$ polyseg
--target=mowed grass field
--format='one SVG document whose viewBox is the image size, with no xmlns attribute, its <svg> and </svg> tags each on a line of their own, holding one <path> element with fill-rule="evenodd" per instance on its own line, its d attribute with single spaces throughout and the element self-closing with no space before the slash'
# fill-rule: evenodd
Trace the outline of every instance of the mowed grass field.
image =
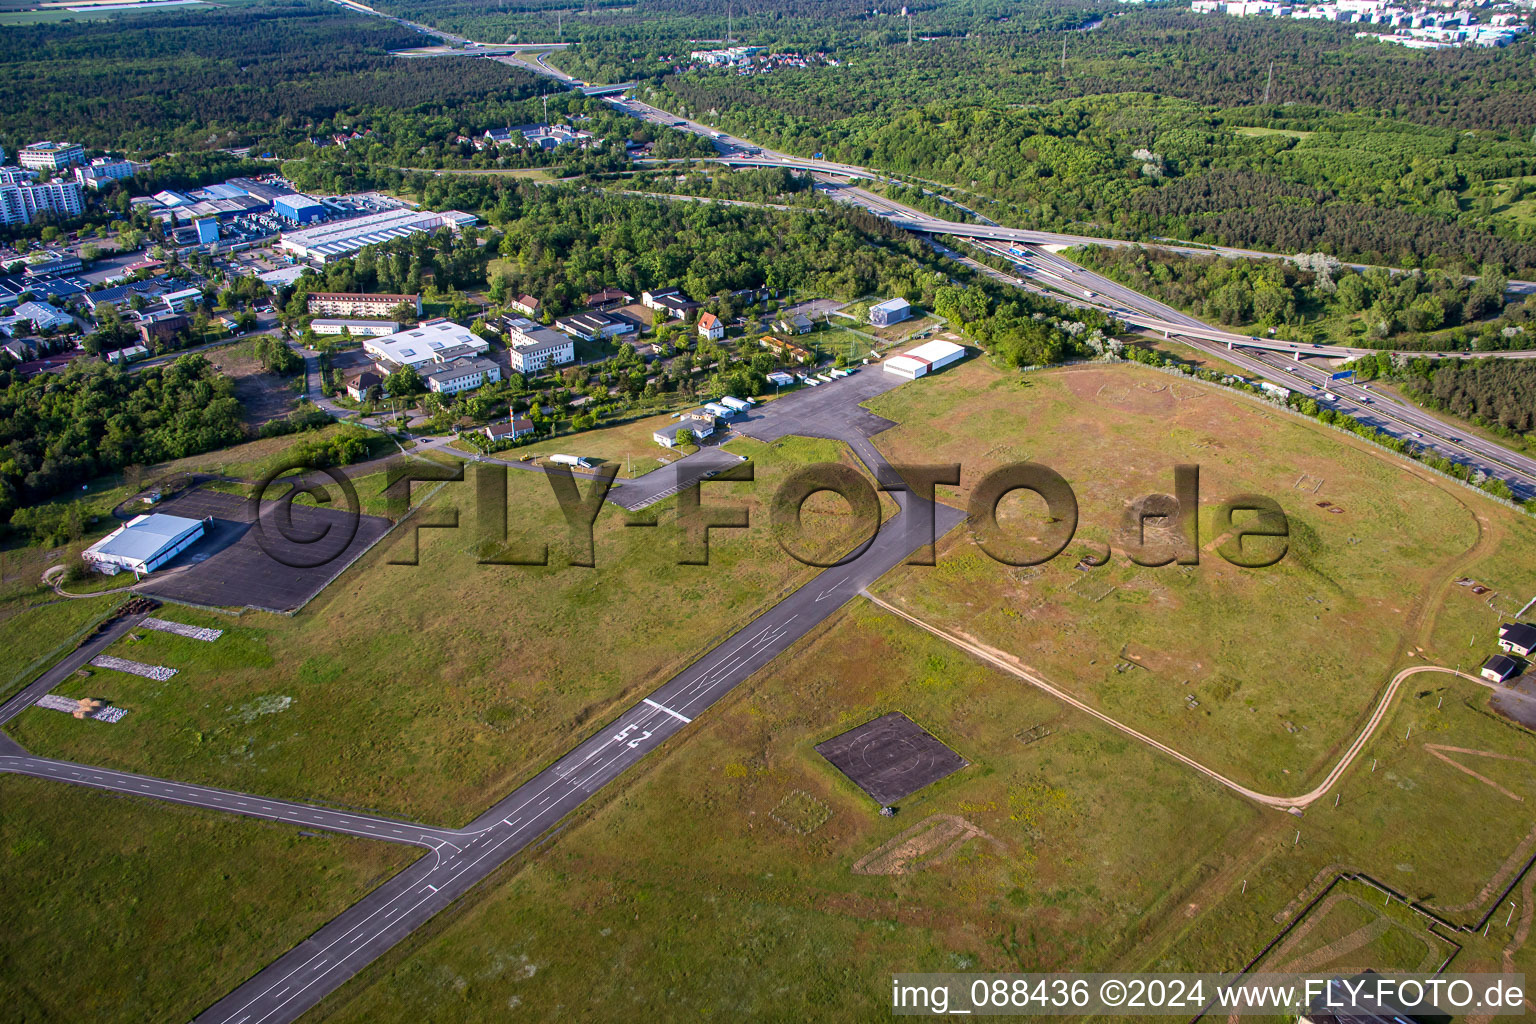
<svg viewBox="0 0 1536 1024">
<path fill-rule="evenodd" d="M 1447 954 L 1445 935 L 1464 947 L 1449 968 L 1454 971 L 1526 971 L 1536 960 L 1531 939 L 1536 878 L 1528 874 L 1510 897 L 1517 905 L 1511 918 L 1500 896 L 1536 851 L 1536 830 L 1527 809 L 1536 796 L 1536 737 L 1488 710 L 1488 688 L 1447 675 L 1426 673 L 1413 676 L 1355 765 L 1329 797 L 1298 818 L 1267 812 L 1244 859 L 1209 894 L 1209 918 L 1180 925 L 1166 946 L 1147 950 L 1159 970 L 1202 970 L 1245 965 L 1286 928 L 1295 929 L 1261 961 L 1261 969 L 1281 971 L 1434 971 Z M 1425 919 L 1374 887 L 1342 884 L 1308 915 L 1301 911 L 1344 872 L 1360 872 L 1423 905 L 1458 929 L 1429 933 Z"/>
<path fill-rule="evenodd" d="M 1460 947 L 1450 968 L 1459 971 L 1528 970 L 1536 911 L 1524 909 L 1536 890 L 1529 875 L 1515 896 L 1518 911 L 1506 925 L 1500 895 L 1536 849 L 1536 829 L 1521 809 L 1536 798 L 1536 739 L 1487 711 L 1485 688 L 1447 675 L 1421 673 L 1335 791 L 1300 817 L 1258 807 L 1145 746 L 860 600 L 697 722 L 682 739 L 583 812 L 555 843 L 533 852 L 514 876 L 460 907 L 434 932 L 410 940 L 319 1008 L 314 1019 L 346 1023 L 429 1016 L 442 1021 L 479 1021 L 509 1010 L 531 1020 L 645 1018 L 863 1020 L 888 1012 L 888 977 L 897 971 L 1238 971 L 1279 939 L 1257 966 L 1264 970 L 1433 972 L 1456 948 L 1403 902 L 1362 881 L 1328 889 L 1344 873 L 1360 872 L 1427 906 L 1449 922 Z M 965 768 L 900 802 L 894 819 L 879 817 L 877 806 L 815 752 L 815 744 L 890 711 L 902 711 L 969 761 Z"/>
<path fill-rule="evenodd" d="M 117 643 L 111 654 L 180 670 L 168 683 L 96 668 L 60 687 L 65 695 L 94 695 L 131 710 L 111 727 L 33 708 L 10 725 L 12 735 L 34 752 L 276 796 L 327 802 L 435 822 L 461 825 L 622 707 L 669 677 L 814 572 L 781 551 L 769 530 L 766 508 L 777 482 L 802 463 L 854 458 L 840 443 L 794 439 L 771 446 L 742 440 L 735 448 L 756 462 L 756 483 L 707 483 L 703 502 L 746 506 L 754 521 L 750 530 L 712 530 L 709 566 L 680 565 L 674 498 L 657 507 L 657 527 L 633 529 L 619 508 L 605 507 L 595 527 L 596 569 L 569 566 L 566 526 L 544 475 L 507 470 L 510 549 L 548 544 L 550 566 L 477 564 L 482 552 L 496 557 L 515 552 L 483 546 L 476 534 L 475 479 L 443 486 L 424 513 L 458 508 L 461 529 L 420 531 L 419 566 L 390 564 L 409 555 L 410 530 L 396 530 L 294 618 L 252 612 L 235 618 L 168 605 L 166 618 L 227 630 L 214 644 L 143 630 Z M 849 529 L 850 518 L 835 507 L 818 517 L 807 502 L 812 537 Z"/>
<path fill-rule="evenodd" d="M 1454 578 L 1500 549 L 1485 523 L 1515 515 L 1466 490 L 1339 434 L 1218 388 L 1129 365 L 1077 367 L 1018 378 L 977 360 L 875 399 L 870 408 L 902 424 L 875 439 L 892 462 L 960 461 L 965 468 L 957 503 L 987 470 L 1025 459 L 1050 465 L 1073 486 L 1079 506 L 1078 541 L 1043 567 L 1015 568 L 990 559 L 963 530 L 951 535 L 935 568 L 905 567 L 880 582 L 874 591 L 916 615 L 1004 652 L 1103 711 L 1265 793 L 1303 794 L 1336 759 L 1396 670 L 1421 659 L 1437 600 Z M 1130 563 L 1117 534 L 1128 505 L 1144 494 L 1172 491 L 1176 463 L 1199 464 L 1202 506 L 1199 566 L 1146 568 Z M 1241 492 L 1267 495 L 1279 502 L 1290 520 L 1289 551 L 1276 566 L 1240 569 L 1216 555 L 1215 505 Z M 1020 545 L 1046 531 L 1043 502 L 1018 491 L 999 505 L 1003 527 Z M 1117 551 L 1103 568 L 1078 567 L 1080 554 L 1109 541 Z"/>
<path fill-rule="evenodd" d="M 1188 893 L 1232 858 L 1261 815 L 1250 804 L 860 599 L 698 721 L 500 886 L 457 910 L 436 933 L 412 939 L 322 1008 L 316 1019 L 346 1022 L 427 1018 L 445 1022 L 489 1020 L 510 1012 L 529 1020 L 590 1019 L 870 1020 L 887 1014 L 891 971 L 1107 969 L 1135 952 L 1147 920 L 1184 915 Z M 970 766 L 904 800 L 892 819 L 814 751 L 815 744 L 896 709 L 957 750 Z M 1048 734 L 1029 743 L 1019 735 L 1039 724 Z"/>
<path fill-rule="evenodd" d="M 249 976 L 254 967 L 274 959 L 422 852 L 412 848 L 333 836 L 301 837 L 298 830 L 164 804 L 116 797 L 50 781 L 0 775 L 0 891 L 5 892 L 5 931 L 0 943 L 0 995 L 7 1020 L 122 1022 L 188 1020 Z"/>
</svg>

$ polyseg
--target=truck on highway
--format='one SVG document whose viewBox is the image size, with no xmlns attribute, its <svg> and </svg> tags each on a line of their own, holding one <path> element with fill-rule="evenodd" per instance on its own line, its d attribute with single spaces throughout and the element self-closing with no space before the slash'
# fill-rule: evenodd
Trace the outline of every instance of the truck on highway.
<svg viewBox="0 0 1536 1024">
<path fill-rule="evenodd" d="M 1096 297 L 1096 293 L 1090 290 L 1084 289 L 1084 293 L 1087 298 L 1092 299 Z"/>
<path fill-rule="evenodd" d="M 1008 249 L 1009 254 L 1019 257 L 1024 257 L 1028 255 L 1027 251 L 1020 246 L 1016 245 L 1011 245 Z"/>
</svg>

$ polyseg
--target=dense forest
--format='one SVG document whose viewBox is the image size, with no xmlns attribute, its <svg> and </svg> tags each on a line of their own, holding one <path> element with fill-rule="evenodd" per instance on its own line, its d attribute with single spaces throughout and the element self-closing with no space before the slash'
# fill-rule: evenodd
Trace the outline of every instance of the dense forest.
<svg viewBox="0 0 1536 1024">
<path fill-rule="evenodd" d="M 404 60 L 388 56 L 388 49 L 422 45 L 422 36 L 383 19 L 360 16 L 319 0 L 275 0 L 267 4 L 191 8 L 103 20 L 7 27 L 0 35 L 0 92 L 9 98 L 0 113 L 0 135 L 9 150 L 42 137 L 67 138 L 94 147 L 155 153 L 180 148 L 202 149 L 270 139 L 283 141 L 285 132 L 310 130 L 315 123 L 344 113 L 366 122 L 370 114 L 391 110 L 422 116 L 447 113 L 460 120 L 484 116 L 499 124 L 504 106 L 538 94 L 533 76 L 496 63 L 472 59 Z"/>
<path fill-rule="evenodd" d="M 1359 360 L 1350 365 L 1361 379 L 1385 379 L 1398 382 L 1413 397 L 1434 408 L 1452 414 L 1509 437 L 1536 445 L 1536 361 L 1497 359 L 1458 360 L 1406 359 L 1383 353 L 1375 357 Z"/>
<path fill-rule="evenodd" d="M 1536 348 L 1536 304 L 1528 301 L 1505 306 L 1506 278 L 1491 267 L 1478 277 L 1419 271 L 1393 274 L 1379 267 L 1361 271 L 1320 253 L 1282 260 L 1190 256 L 1138 247 L 1088 246 L 1072 252 L 1085 266 L 1200 318 L 1243 329 L 1290 328 L 1284 334 L 1304 340 L 1399 349 L 1471 348 L 1487 350 Z"/>
<path fill-rule="evenodd" d="M 233 396 L 233 383 L 201 355 L 186 355 L 165 366 L 151 367 L 130 374 L 117 368 L 78 362 L 62 374 L 44 374 L 25 380 L 10 371 L 0 371 L 0 519 L 5 522 L 18 507 L 36 504 L 97 476 L 134 464 L 144 465 L 204 452 L 234 443 L 243 437 L 240 402 Z"/>
</svg>

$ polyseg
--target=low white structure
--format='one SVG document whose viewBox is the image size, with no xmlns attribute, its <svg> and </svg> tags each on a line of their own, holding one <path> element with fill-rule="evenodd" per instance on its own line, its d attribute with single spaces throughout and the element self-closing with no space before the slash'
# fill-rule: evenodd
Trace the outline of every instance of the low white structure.
<svg viewBox="0 0 1536 1024">
<path fill-rule="evenodd" d="M 155 571 L 186 549 L 204 535 L 204 521 L 160 513 L 153 513 L 136 517 L 86 549 L 82 556 L 99 571 L 110 574 L 125 570 L 141 574 Z"/>
<path fill-rule="evenodd" d="M 965 351 L 963 346 L 948 341 L 934 340 L 925 343 L 903 353 L 886 359 L 882 364 L 885 371 L 910 380 L 932 373 L 963 358 Z"/>
<path fill-rule="evenodd" d="M 467 328 L 446 319 L 425 321 L 416 327 L 385 336 L 365 338 L 363 344 L 365 353 L 384 364 L 394 367 L 410 366 L 421 372 L 426 364 L 449 361 L 468 356 L 478 356 L 488 351 L 490 345 Z"/>
<path fill-rule="evenodd" d="M 400 332 L 400 324 L 394 321 L 332 318 L 321 318 L 310 321 L 310 329 L 317 335 L 339 335 L 346 333 L 355 338 L 370 337 L 384 337 Z"/>
</svg>

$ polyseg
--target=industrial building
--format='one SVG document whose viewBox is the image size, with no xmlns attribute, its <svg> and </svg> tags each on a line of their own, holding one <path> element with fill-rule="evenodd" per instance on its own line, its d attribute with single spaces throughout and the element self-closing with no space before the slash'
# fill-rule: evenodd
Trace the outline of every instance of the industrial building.
<svg viewBox="0 0 1536 1024">
<path fill-rule="evenodd" d="M 1520 672 L 1520 663 L 1515 659 L 1507 655 L 1500 654 L 1489 657 L 1481 666 L 1480 674 L 1483 678 L 1495 683 L 1503 683 Z"/>
<path fill-rule="evenodd" d="M 483 355 L 489 348 L 488 343 L 466 328 L 451 321 L 441 319 L 425 322 L 413 328 L 385 336 L 365 339 L 363 345 L 366 353 L 380 362 L 381 366 L 396 367 L 410 366 L 422 373 L 428 364 L 448 362 L 461 357 Z"/>
<path fill-rule="evenodd" d="M 141 574 L 153 572 L 195 543 L 205 533 L 204 521 L 160 513 L 135 516 L 136 517 L 92 545 L 83 554 L 84 559 L 99 571 L 110 574 L 125 570 Z"/>
<path fill-rule="evenodd" d="M 18 163 L 26 169 L 56 171 L 85 161 L 83 147 L 77 144 L 40 141 L 22 148 L 18 154 Z"/>
<path fill-rule="evenodd" d="M 307 311 L 311 314 L 339 317 L 376 317 L 389 313 L 402 304 L 412 308 L 419 317 L 421 310 L 420 295 L 411 294 L 373 293 L 345 293 L 311 292 L 307 299 Z"/>
<path fill-rule="evenodd" d="M 272 201 L 272 210 L 275 215 L 301 225 L 315 223 L 325 219 L 327 212 L 326 207 L 320 201 L 302 193 L 294 193 L 279 196 Z"/>
<path fill-rule="evenodd" d="M 387 320 L 342 319 L 337 318 L 313 319 L 308 326 L 315 335 L 340 335 L 344 333 L 356 338 L 367 337 L 383 337 L 397 333 L 400 329 L 399 323 Z"/>
<path fill-rule="evenodd" d="M 885 371 L 910 380 L 929 374 L 960 360 L 965 354 L 965 347 L 948 341 L 933 340 L 898 355 L 887 358 L 882 365 Z"/>
<path fill-rule="evenodd" d="M 220 231 L 217 219 L 213 217 L 198 219 L 194 223 L 199 244 L 211 244 L 219 241 Z"/>
<path fill-rule="evenodd" d="M 308 229 L 284 232 L 278 247 L 297 256 L 323 264 L 347 256 L 367 246 L 418 233 L 437 230 L 444 227 L 456 228 L 475 223 L 478 218 L 458 211 L 434 213 L 404 209 L 396 209 L 324 224 Z"/>
<path fill-rule="evenodd" d="M 46 302 L 28 301 L 18 305 L 15 310 L 15 315 L 27 319 L 36 331 L 41 332 L 50 330 L 74 328 L 75 323 L 71 316 Z"/>
<path fill-rule="evenodd" d="M 627 321 L 599 312 L 586 312 L 556 319 L 555 323 L 556 327 L 568 334 L 589 341 L 604 340 L 635 332 L 635 326 Z"/>
<path fill-rule="evenodd" d="M 905 299 L 895 298 L 871 306 L 869 310 L 869 321 L 872 326 L 881 327 L 889 326 L 909 319 L 912 315 L 910 305 Z"/>
</svg>

